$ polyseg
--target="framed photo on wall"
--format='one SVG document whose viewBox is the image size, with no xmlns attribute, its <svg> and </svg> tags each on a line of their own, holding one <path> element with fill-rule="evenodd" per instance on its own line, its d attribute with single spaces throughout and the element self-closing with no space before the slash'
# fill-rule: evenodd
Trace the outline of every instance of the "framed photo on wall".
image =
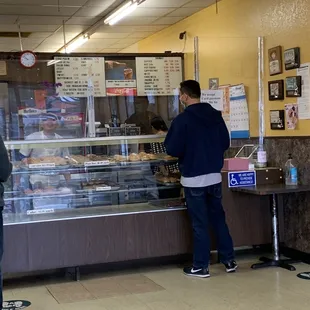
<svg viewBox="0 0 310 310">
<path fill-rule="evenodd" d="M 271 130 L 284 130 L 285 128 L 285 114 L 284 110 L 271 110 L 270 113 L 270 126 Z"/>
<path fill-rule="evenodd" d="M 269 64 L 269 72 L 270 76 L 281 74 L 283 71 L 282 58 L 282 48 L 281 46 L 277 46 L 268 50 Z"/>
<path fill-rule="evenodd" d="M 300 48 L 298 47 L 294 47 L 296 48 L 293 48 L 285 50 L 284 55 L 285 68 L 286 70 L 290 70 L 295 69 L 300 67 Z"/>
<path fill-rule="evenodd" d="M 217 90 L 219 86 L 219 78 L 210 78 L 209 81 L 209 90 Z"/>
<path fill-rule="evenodd" d="M 275 81 L 269 81 L 268 83 L 268 87 L 269 101 L 284 100 L 284 80 L 277 80 Z"/>
<path fill-rule="evenodd" d="M 301 97 L 302 95 L 302 80 L 301 76 L 294 76 L 290 77 L 287 77 L 286 80 L 286 97 Z"/>
</svg>

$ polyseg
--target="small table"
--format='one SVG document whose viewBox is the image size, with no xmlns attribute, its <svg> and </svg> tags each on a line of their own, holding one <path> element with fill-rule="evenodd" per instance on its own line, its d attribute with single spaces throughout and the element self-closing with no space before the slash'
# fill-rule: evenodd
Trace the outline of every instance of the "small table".
<svg viewBox="0 0 310 310">
<path fill-rule="evenodd" d="M 286 259 L 280 259 L 279 227 L 278 210 L 278 195 L 285 194 L 306 192 L 310 191 L 310 186 L 300 185 L 302 186 L 289 186 L 282 184 L 278 184 L 272 185 L 250 187 L 237 188 L 233 191 L 255 195 L 264 196 L 270 196 L 270 207 L 272 219 L 272 242 L 273 258 L 262 257 L 259 259 L 262 263 L 255 264 L 250 267 L 254 269 L 268 267 L 280 267 L 291 271 L 295 271 L 297 269 L 291 265 L 289 265 L 297 261 L 296 260 Z"/>
</svg>

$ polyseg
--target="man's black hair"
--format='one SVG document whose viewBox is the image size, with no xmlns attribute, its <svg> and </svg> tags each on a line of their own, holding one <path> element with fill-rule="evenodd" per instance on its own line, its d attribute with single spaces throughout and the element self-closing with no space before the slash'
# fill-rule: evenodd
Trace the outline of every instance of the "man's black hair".
<svg viewBox="0 0 310 310">
<path fill-rule="evenodd" d="M 201 90 L 200 85 L 197 81 L 193 80 L 187 80 L 185 81 L 180 83 L 180 89 L 181 93 L 184 93 L 193 99 L 200 99 L 201 95 Z"/>
</svg>

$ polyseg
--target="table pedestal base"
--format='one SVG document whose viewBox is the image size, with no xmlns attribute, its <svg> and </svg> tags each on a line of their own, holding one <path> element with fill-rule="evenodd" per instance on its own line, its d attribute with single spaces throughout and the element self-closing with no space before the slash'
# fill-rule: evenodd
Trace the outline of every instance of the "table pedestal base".
<svg viewBox="0 0 310 310">
<path fill-rule="evenodd" d="M 297 263 L 299 261 L 288 259 L 278 259 L 280 260 L 271 259 L 266 257 L 262 257 L 259 259 L 262 263 L 253 264 L 251 267 L 253 269 L 258 269 L 268 267 L 278 267 L 283 268 L 290 271 L 294 271 L 297 269 L 293 266 L 289 264 Z"/>
</svg>

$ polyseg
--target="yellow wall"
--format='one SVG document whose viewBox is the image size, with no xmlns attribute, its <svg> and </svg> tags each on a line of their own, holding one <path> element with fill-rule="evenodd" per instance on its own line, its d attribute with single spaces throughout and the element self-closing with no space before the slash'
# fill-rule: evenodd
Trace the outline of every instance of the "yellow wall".
<svg viewBox="0 0 310 310">
<path fill-rule="evenodd" d="M 267 50 L 272 47 L 280 45 L 285 49 L 299 46 L 301 50 L 301 63 L 310 62 L 310 0 L 221 0 L 219 4 L 219 14 L 217 14 L 214 5 L 144 40 L 139 43 L 139 52 L 163 52 L 169 50 L 177 52 L 183 50 L 183 42 L 178 39 L 180 32 L 187 31 L 187 40 L 185 50 L 185 78 L 193 78 L 193 38 L 198 35 L 200 44 L 199 58 L 200 62 L 200 81 L 203 88 L 207 88 L 209 77 L 220 77 L 220 84 L 231 84 L 244 83 L 247 88 L 247 93 L 250 115 L 250 126 L 251 136 L 258 136 L 258 87 L 257 36 L 265 36 L 265 82 L 266 136 L 302 136 L 310 134 L 310 120 L 301 120 L 297 130 L 274 131 L 270 130 L 269 119 L 269 111 L 275 109 L 284 109 L 284 104 L 297 102 L 295 98 L 289 98 L 284 101 L 269 102 L 267 94 L 268 86 L 267 81 L 281 79 L 296 74 L 296 70 L 287 71 L 282 75 L 270 77 L 268 70 Z"/>
</svg>

